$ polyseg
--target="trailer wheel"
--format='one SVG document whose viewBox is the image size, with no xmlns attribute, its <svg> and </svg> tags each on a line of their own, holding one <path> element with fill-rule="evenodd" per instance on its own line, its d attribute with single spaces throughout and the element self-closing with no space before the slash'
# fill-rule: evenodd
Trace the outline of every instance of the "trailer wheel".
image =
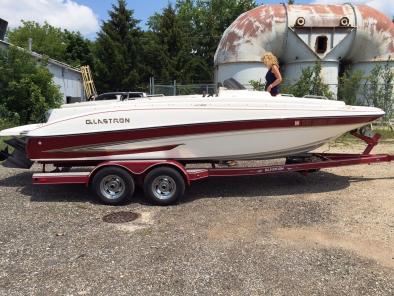
<svg viewBox="0 0 394 296">
<path fill-rule="evenodd" d="M 99 170 L 93 178 L 91 185 L 91 189 L 92 189 L 96 196 L 102 203 L 110 205 L 117 205 L 122 203 L 131 198 L 133 194 L 135 189 L 135 185 L 134 181 L 132 177 L 128 172 L 121 168 L 115 167 L 107 167 Z"/>
<path fill-rule="evenodd" d="M 185 189 L 185 182 L 181 174 L 176 170 L 172 168 L 168 167 L 158 167 L 149 172 L 145 178 L 143 184 L 145 196 L 158 205 L 168 205 L 172 204 L 177 200 L 183 196 Z"/>
</svg>

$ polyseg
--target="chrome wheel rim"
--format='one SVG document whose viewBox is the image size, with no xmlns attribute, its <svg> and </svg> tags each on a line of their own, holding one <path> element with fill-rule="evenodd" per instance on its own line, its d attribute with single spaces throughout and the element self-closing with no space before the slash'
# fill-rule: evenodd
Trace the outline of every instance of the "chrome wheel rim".
<svg viewBox="0 0 394 296">
<path fill-rule="evenodd" d="M 164 176 L 159 176 L 154 179 L 152 183 L 152 191 L 155 197 L 160 200 L 166 200 L 171 198 L 175 195 L 176 191 L 176 185 L 175 181 L 172 177 L 163 175 Z"/>
<path fill-rule="evenodd" d="M 108 199 L 113 200 L 118 198 L 122 196 L 124 193 L 126 189 L 125 181 L 120 177 L 117 175 L 109 175 L 107 176 L 101 180 L 100 185 L 100 191 L 102 195 Z"/>
</svg>

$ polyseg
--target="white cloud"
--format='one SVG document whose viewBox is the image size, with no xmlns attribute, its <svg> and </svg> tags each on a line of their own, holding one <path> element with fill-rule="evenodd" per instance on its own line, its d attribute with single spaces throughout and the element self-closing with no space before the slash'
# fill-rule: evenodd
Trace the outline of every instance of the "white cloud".
<svg viewBox="0 0 394 296">
<path fill-rule="evenodd" d="M 72 0 L 0 0 L 0 17 L 8 21 L 9 27 L 13 28 L 20 25 L 22 19 L 35 21 L 41 24 L 46 21 L 53 26 L 75 31 L 79 31 L 84 35 L 90 35 L 98 31 L 99 27 L 98 17 L 94 13 L 91 8 L 84 5 L 81 5 Z"/>
<path fill-rule="evenodd" d="M 341 0 L 343 1 L 337 0 L 317 0 L 313 3 L 327 4 L 331 4 L 338 3 L 336 4 L 350 3 L 348 2 L 355 4 L 365 4 L 371 7 L 376 9 L 391 18 L 392 17 L 394 16 L 394 1 L 390 0 L 355 0 L 351 1 Z"/>
</svg>

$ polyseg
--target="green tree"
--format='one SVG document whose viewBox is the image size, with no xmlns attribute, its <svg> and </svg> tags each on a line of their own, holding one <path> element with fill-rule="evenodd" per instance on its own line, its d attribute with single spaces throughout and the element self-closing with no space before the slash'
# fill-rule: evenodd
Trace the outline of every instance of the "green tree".
<svg viewBox="0 0 394 296">
<path fill-rule="evenodd" d="M 71 32 L 65 29 L 64 33 L 64 37 L 66 45 L 66 49 L 63 60 L 67 63 L 75 67 L 79 67 L 84 65 L 88 65 L 93 67 L 93 56 L 91 48 L 92 46 L 90 41 L 86 39 L 78 32 Z"/>
<path fill-rule="evenodd" d="M 173 80 L 175 79 L 179 81 L 183 78 L 180 72 L 182 67 L 182 51 L 184 48 L 185 37 L 182 28 L 181 24 L 175 10 L 170 3 L 161 14 L 157 13 L 151 17 L 148 23 L 149 27 L 156 37 L 156 42 L 161 45 L 157 53 L 161 58 L 159 65 L 161 69 L 159 79 L 165 80 L 169 79 Z"/>
<path fill-rule="evenodd" d="M 338 92 L 338 99 L 344 101 L 348 105 L 356 105 L 358 102 L 358 96 L 360 93 L 361 84 L 363 77 L 363 73 L 361 70 L 351 71 L 347 70 L 339 79 Z"/>
<path fill-rule="evenodd" d="M 199 65 L 205 68 L 208 72 L 205 80 L 213 80 L 214 58 L 215 51 L 223 33 L 227 28 L 240 14 L 256 7 L 256 2 L 252 0 L 213 0 L 209 1 L 199 0 L 177 0 L 176 7 L 179 13 L 184 30 L 188 36 L 190 52 L 193 52 L 193 56 L 195 60 L 200 59 Z"/>
<path fill-rule="evenodd" d="M 169 81 L 170 78 L 167 67 L 168 63 L 168 56 L 159 41 L 158 37 L 156 33 L 150 30 L 142 33 L 142 38 L 141 43 L 142 49 L 141 53 L 142 57 L 142 63 L 139 65 L 142 67 L 140 73 L 140 80 L 143 82 L 148 81 L 150 77 L 154 77 L 158 80 L 163 81 Z"/>
<path fill-rule="evenodd" d="M 101 30 L 98 34 L 95 49 L 96 58 L 95 67 L 95 79 L 97 87 L 101 92 L 107 91 L 136 90 L 140 82 L 140 78 L 139 74 L 141 58 L 141 41 L 142 33 L 138 26 L 139 21 L 133 17 L 133 11 L 126 8 L 126 4 L 125 0 L 118 0 L 117 5 L 112 5 L 112 9 L 109 13 L 110 19 L 102 24 Z"/>
<path fill-rule="evenodd" d="M 333 97 L 333 93 L 329 90 L 329 86 L 323 82 L 321 75 L 321 70 L 322 68 L 320 63 L 317 61 L 313 67 L 308 67 L 303 69 L 301 75 L 299 79 L 295 84 L 287 86 L 282 87 L 282 93 L 289 93 L 295 95 L 293 96 L 302 97 L 306 95 L 324 96 L 330 99 L 334 98 Z"/>
<path fill-rule="evenodd" d="M 16 126 L 19 124 L 19 114 L 8 110 L 5 105 L 0 104 L 0 130 Z M 1 145 L 1 141 L 0 139 L 0 143 Z"/>
<path fill-rule="evenodd" d="M 390 66 L 390 60 L 383 65 L 378 64 L 372 69 L 370 73 L 365 80 L 363 91 L 364 97 L 366 101 L 369 105 L 374 106 L 380 108 L 385 111 L 384 121 L 389 121 L 393 117 L 393 113 L 394 99 L 393 92 L 394 74 Z"/>
<path fill-rule="evenodd" d="M 265 83 L 262 82 L 261 79 L 259 80 L 251 80 L 250 79 L 249 84 L 252 86 L 253 90 L 258 91 L 263 91 L 265 88 Z"/>
<path fill-rule="evenodd" d="M 160 45 L 160 49 L 156 52 L 161 58 L 161 62 L 157 65 L 162 69 L 158 71 L 160 74 L 158 78 L 165 81 L 172 80 L 176 80 L 180 82 L 190 82 L 203 80 L 210 76 L 210 70 L 204 59 L 196 55 L 193 47 L 193 43 L 190 37 L 190 30 L 188 30 L 188 24 L 184 22 L 184 19 L 179 16 L 179 11 L 170 4 L 161 13 L 157 13 L 151 17 L 148 23 L 151 31 L 156 36 L 156 40 Z"/>
<path fill-rule="evenodd" d="M 8 120 L 14 121 L 23 124 L 43 121 L 47 110 L 59 106 L 62 100 L 59 88 L 52 82 L 52 75 L 45 66 L 45 61 L 37 62 L 27 53 L 22 50 L 12 47 L 0 50 L 0 110 L 3 116 L 6 116 Z"/>
<path fill-rule="evenodd" d="M 38 53 L 43 54 L 55 59 L 63 61 L 66 50 L 67 45 L 66 44 L 63 32 L 60 28 L 56 28 L 52 26 L 45 22 L 42 26 L 38 23 L 33 21 L 22 21 L 22 25 L 17 28 L 9 30 L 8 35 L 9 42 L 14 45 L 16 45 L 26 49 L 28 48 L 28 39 L 32 37 L 32 50 Z"/>
<path fill-rule="evenodd" d="M 52 26 L 47 23 L 43 25 L 33 21 L 22 21 L 22 25 L 15 29 L 11 29 L 8 33 L 8 37 L 11 44 L 16 45 L 23 48 L 28 49 L 28 39 L 32 37 L 32 50 L 36 52 L 57 60 L 65 62 L 73 66 L 78 67 L 82 65 L 93 65 L 93 59 L 90 42 L 86 39 L 78 32 L 73 32 L 66 30 L 62 31 L 62 29 Z"/>
</svg>

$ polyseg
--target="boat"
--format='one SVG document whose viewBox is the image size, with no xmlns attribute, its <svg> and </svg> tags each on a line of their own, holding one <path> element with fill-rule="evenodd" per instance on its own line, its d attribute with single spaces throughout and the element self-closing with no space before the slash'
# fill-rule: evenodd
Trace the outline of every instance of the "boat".
<svg viewBox="0 0 394 296">
<path fill-rule="evenodd" d="M 267 92 L 242 89 L 232 89 L 220 88 L 217 94 L 212 96 L 193 95 L 170 97 L 148 97 L 124 101 L 69 104 L 49 111 L 46 122 L 7 129 L 0 131 L 0 137 L 8 137 L 6 143 L 14 148 L 13 153 L 6 149 L 0 155 L 4 165 L 9 167 L 30 168 L 33 163 L 52 164 L 58 167 L 85 166 L 96 165 L 105 161 L 134 160 L 176 160 L 184 163 L 191 162 L 212 162 L 228 160 L 243 160 L 279 158 L 311 151 L 347 132 L 369 124 L 385 114 L 380 108 L 361 106 L 350 106 L 341 101 L 313 98 L 301 98 L 282 95 L 273 97 Z"/>
</svg>

